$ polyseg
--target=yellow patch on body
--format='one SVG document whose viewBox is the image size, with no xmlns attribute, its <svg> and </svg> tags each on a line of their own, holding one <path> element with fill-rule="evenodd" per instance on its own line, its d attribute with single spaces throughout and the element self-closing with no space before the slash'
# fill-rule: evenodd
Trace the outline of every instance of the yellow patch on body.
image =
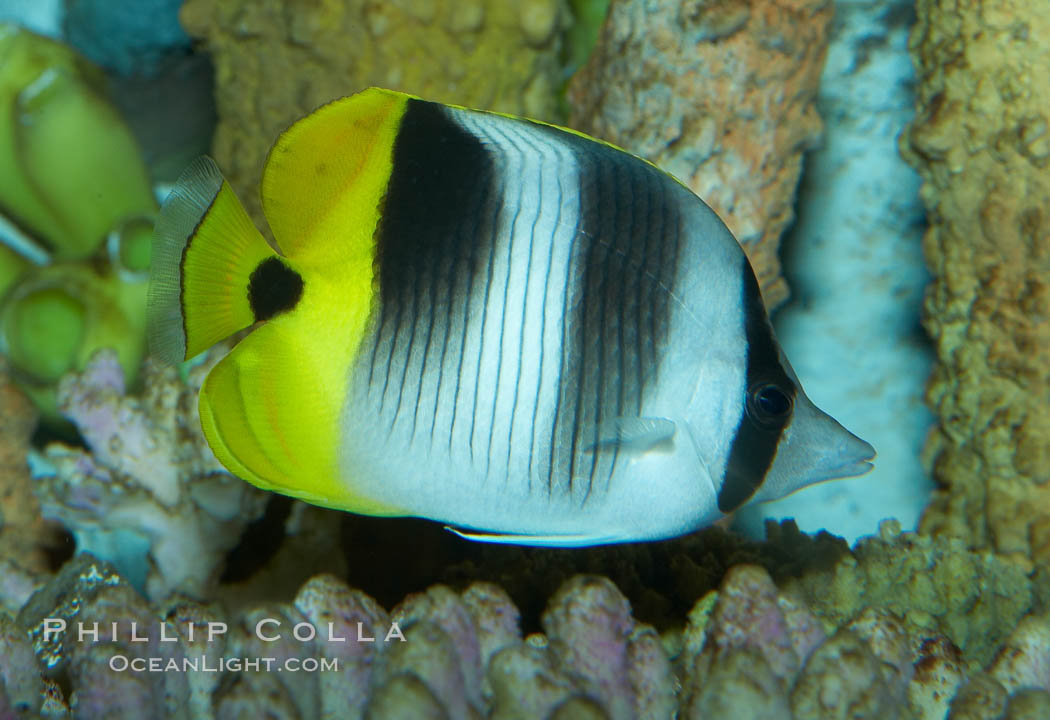
<svg viewBox="0 0 1050 720">
<path fill-rule="evenodd" d="M 391 174 L 393 145 L 408 96 L 374 89 L 331 103 L 295 124 L 278 139 L 268 159 L 263 178 L 263 208 L 275 238 L 285 256 L 282 261 L 303 278 L 303 294 L 296 306 L 259 326 L 211 371 L 201 392 L 201 418 L 206 437 L 221 463 L 256 485 L 325 506 L 374 515 L 400 515 L 400 511 L 367 498 L 367 478 L 347 478 L 339 465 L 341 418 L 353 364 L 367 329 L 377 290 L 373 269 L 379 209 Z"/>
</svg>

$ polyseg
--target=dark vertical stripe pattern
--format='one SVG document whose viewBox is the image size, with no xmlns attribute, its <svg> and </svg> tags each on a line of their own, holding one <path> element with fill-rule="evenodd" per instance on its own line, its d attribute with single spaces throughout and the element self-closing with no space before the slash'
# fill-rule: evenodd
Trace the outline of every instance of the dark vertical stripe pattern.
<svg viewBox="0 0 1050 720">
<path fill-rule="evenodd" d="M 411 417 L 413 433 L 425 426 L 433 446 L 434 420 L 441 391 L 454 400 L 453 421 L 473 423 L 470 405 L 460 407 L 460 396 L 477 396 L 469 378 L 476 377 L 475 358 L 464 358 L 471 294 L 488 286 L 485 268 L 489 267 L 501 205 L 494 161 L 477 138 L 449 119 L 441 105 L 411 99 L 405 112 L 393 150 L 393 172 L 382 204 L 376 239 L 375 275 L 379 284 L 379 315 L 369 366 L 369 386 L 378 394 L 379 409 L 393 408 L 392 423 Z M 426 372 L 438 372 L 438 391 L 424 402 L 421 394 Z M 452 426 L 446 441 L 451 444 Z"/>
<path fill-rule="evenodd" d="M 478 120 L 489 137 L 479 139 L 441 105 L 413 100 L 407 106 L 393 149 L 393 172 L 380 210 L 375 267 L 379 298 L 372 349 L 366 357 L 369 395 L 391 425 L 410 428 L 412 436 L 429 433 L 430 448 L 452 450 L 453 438 L 469 438 L 469 454 L 476 466 L 495 476 L 506 470 L 513 447 L 529 453 L 530 488 L 543 488 L 551 498 L 569 492 L 581 502 L 607 486 L 620 455 L 616 443 L 602 443 L 604 428 L 615 427 L 614 418 L 638 416 L 666 345 L 682 230 L 669 179 L 653 167 L 613 148 L 544 125 L 490 116 Z M 556 168 L 548 189 L 535 177 L 523 190 L 560 203 L 558 208 L 544 207 L 541 212 L 557 216 L 557 227 L 575 222 L 570 250 L 565 277 L 550 277 L 553 248 L 550 237 L 536 235 L 537 219 L 520 223 L 521 237 L 497 238 L 500 229 L 513 227 L 524 198 L 506 196 L 508 158 L 535 157 L 547 143 L 569 147 L 579 165 L 579 209 L 575 218 L 559 209 L 572 176 Z M 529 261 L 510 270 L 526 274 L 524 305 L 488 310 L 489 301 L 507 296 L 510 276 L 497 271 L 516 247 L 527 248 Z M 542 350 L 538 378 L 528 386 L 505 374 L 502 348 L 515 355 Z M 493 387 L 478 387 L 480 355 L 472 340 L 480 334 L 500 359 Z M 561 348 L 542 347 L 543 332 L 554 317 L 560 325 Z M 560 311 L 525 320 L 528 304 L 539 298 Z M 448 426 L 434 428 L 440 403 L 454 402 Z M 539 398 L 539 386 L 553 376 L 557 378 L 557 397 Z M 506 421 L 505 434 L 493 439 L 493 422 Z M 520 332 L 505 332 L 505 323 L 521 321 Z M 551 290 L 567 283 L 564 301 Z M 535 454 L 549 440 L 550 453 Z M 530 275 L 545 273 L 530 285 Z"/>
<path fill-rule="evenodd" d="M 580 205 L 563 322 L 561 374 L 557 410 L 551 429 L 551 454 L 548 464 L 548 481 L 551 487 L 563 486 L 586 500 L 594 490 L 606 487 L 619 458 L 619 445 L 600 442 L 615 418 L 639 416 L 647 389 L 657 382 L 657 367 L 666 345 L 670 322 L 670 304 L 682 238 L 681 221 L 668 184 L 673 181 L 653 167 L 625 153 L 575 135 L 544 127 L 573 148 L 580 167 Z"/>
</svg>

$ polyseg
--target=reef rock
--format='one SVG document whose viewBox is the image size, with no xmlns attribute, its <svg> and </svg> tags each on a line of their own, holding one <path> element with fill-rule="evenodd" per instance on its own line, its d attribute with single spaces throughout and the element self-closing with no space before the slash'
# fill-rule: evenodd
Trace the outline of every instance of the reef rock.
<svg viewBox="0 0 1050 720">
<path fill-rule="evenodd" d="M 791 704 L 795 720 L 886 720 L 900 717 L 904 705 L 903 698 L 905 685 L 896 678 L 891 666 L 879 659 L 868 644 L 844 627 L 816 650 L 792 692 Z"/>
<path fill-rule="evenodd" d="M 919 0 L 910 44 L 918 75 L 916 120 L 901 141 L 902 153 L 920 172 L 930 224 L 923 247 L 934 280 L 926 295 L 925 324 L 935 343 L 938 360 L 926 396 L 940 422 L 927 447 L 938 489 L 920 524 L 924 532 L 961 537 L 973 545 L 1029 557 L 1044 566 L 1050 564 L 1050 413 L 1050 223 L 1050 135 L 1047 128 L 1050 99 L 1050 14 L 1028 0 Z"/>
<path fill-rule="evenodd" d="M 960 648 L 971 661 L 982 665 L 990 661 L 1002 642 L 1033 605 L 1032 582 L 1021 567 L 988 551 L 973 551 L 960 539 L 931 537 L 913 533 L 901 533 L 899 523 L 888 521 L 883 523 L 880 535 L 861 539 L 850 553 L 837 559 L 831 567 L 807 572 L 800 578 L 786 580 L 785 586 L 799 595 L 825 623 L 838 627 L 855 620 L 867 607 L 888 610 L 902 620 L 907 636 L 919 640 L 943 635 Z"/>
<path fill-rule="evenodd" d="M 204 39 L 216 66 L 216 96 L 219 121 L 213 148 L 214 156 L 257 221 L 261 219 L 258 188 L 266 153 L 276 138 L 290 123 L 323 104 L 374 85 L 410 92 L 434 100 L 551 120 L 556 120 L 556 94 L 561 81 L 559 55 L 569 16 L 566 0 L 399 0 L 380 3 L 358 0 L 290 4 L 279 0 L 187 0 L 179 18 L 191 35 Z"/>
<path fill-rule="evenodd" d="M 44 579 L 49 569 L 46 550 L 58 545 L 56 529 L 43 521 L 27 462 L 31 436 L 36 425 L 37 411 L 10 379 L 6 359 L 0 354 L 0 607 L 16 613 L 33 591 Z"/>
<path fill-rule="evenodd" d="M 989 675 L 999 682 L 1008 692 L 1030 688 L 1037 688 L 1050 693 L 1050 614 L 1042 616 L 1029 616 L 1022 619 L 999 652 L 988 670 Z"/>
<path fill-rule="evenodd" d="M 828 0 L 720 0 L 712 2 L 653 3 L 646 0 L 613 0 L 596 49 L 585 66 L 575 75 L 569 87 L 570 125 L 641 155 L 682 180 L 720 215 L 747 251 L 756 270 L 767 303 L 772 309 L 787 297 L 788 289 L 780 274 L 777 250 L 781 233 L 792 219 L 792 206 L 801 169 L 803 152 L 816 146 L 822 127 L 814 104 L 827 45 L 828 28 L 834 5 Z"/>
<path fill-rule="evenodd" d="M 147 365 L 142 396 L 127 395 L 121 366 L 112 350 L 96 352 L 83 373 L 65 377 L 59 389 L 60 410 L 75 423 L 87 446 L 87 450 L 53 443 L 46 450 L 46 461 L 36 469 L 36 488 L 45 516 L 63 523 L 76 538 L 78 550 L 90 552 L 114 564 L 130 582 L 156 601 L 178 592 L 190 597 L 207 598 L 218 580 L 226 554 L 239 540 L 246 525 L 260 515 L 266 495 L 227 473 L 213 456 L 202 436 L 197 409 L 197 393 L 209 365 L 197 366 L 188 383 L 181 380 L 176 369 Z"/>
</svg>

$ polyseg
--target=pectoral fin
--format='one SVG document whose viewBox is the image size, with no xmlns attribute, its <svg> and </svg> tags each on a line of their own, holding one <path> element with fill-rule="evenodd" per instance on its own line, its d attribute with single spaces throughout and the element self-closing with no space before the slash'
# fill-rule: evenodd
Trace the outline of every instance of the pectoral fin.
<svg viewBox="0 0 1050 720">
<path fill-rule="evenodd" d="M 658 417 L 616 417 L 604 421 L 598 426 L 597 440 L 587 446 L 586 451 L 598 451 L 616 448 L 630 451 L 643 452 L 673 437 L 676 427 L 674 421 Z M 584 438 L 593 437 L 586 432 L 582 433 Z"/>
</svg>

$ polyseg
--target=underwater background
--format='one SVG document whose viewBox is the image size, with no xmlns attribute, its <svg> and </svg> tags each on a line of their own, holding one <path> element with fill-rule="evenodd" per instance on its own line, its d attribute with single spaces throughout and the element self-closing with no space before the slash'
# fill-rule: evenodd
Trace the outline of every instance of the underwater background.
<svg viewBox="0 0 1050 720">
<path fill-rule="evenodd" d="M 163 0 L 0 0 L 0 717 L 351 718 L 1050 718 L 1050 148 L 1050 13 L 1031 0 Z M 750 255 L 783 346 L 814 401 L 879 450 L 872 474 L 811 487 L 781 501 L 742 509 L 730 525 L 659 543 L 566 550 L 469 544 L 426 520 L 369 518 L 327 510 L 258 490 L 224 471 L 202 439 L 196 391 L 228 345 L 174 369 L 146 357 L 145 302 L 153 219 L 174 179 L 197 154 L 212 154 L 262 228 L 257 186 L 268 148 L 285 126 L 322 104 L 372 85 L 567 125 L 639 154 L 682 180 L 721 216 Z M 339 660 L 338 671 L 282 673 L 264 669 L 141 672 L 114 670 L 113 659 L 327 658 Z M 405 642 L 323 642 L 326 635 L 383 637 L 396 621 Z M 77 640 L 74 625 L 117 628 L 96 642 Z M 262 618 L 281 622 L 281 639 L 267 643 L 255 629 Z M 316 639 L 292 636 L 304 623 L 316 627 Z M 45 632 L 55 618 L 68 622 L 66 633 Z M 208 641 L 209 622 L 229 629 Z"/>
</svg>

